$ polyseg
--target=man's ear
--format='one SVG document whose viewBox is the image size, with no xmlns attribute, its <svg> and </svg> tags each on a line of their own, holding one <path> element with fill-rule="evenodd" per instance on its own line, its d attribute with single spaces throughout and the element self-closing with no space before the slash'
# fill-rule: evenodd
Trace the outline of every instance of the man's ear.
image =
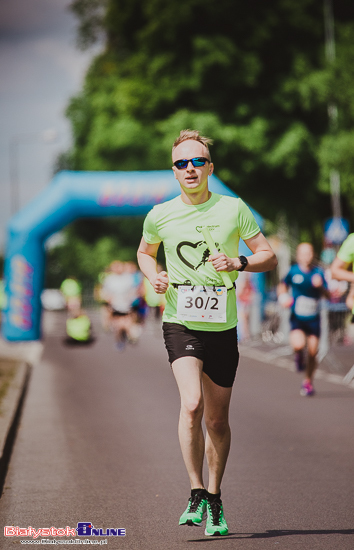
<svg viewBox="0 0 354 550">
<path fill-rule="evenodd" d="M 212 175 L 214 170 L 214 166 L 213 163 L 210 163 L 209 166 L 209 176 L 210 176 Z"/>
<path fill-rule="evenodd" d="M 172 169 L 174 173 L 175 179 L 179 180 L 178 179 L 177 174 L 177 170 L 175 166 L 172 166 Z"/>
</svg>

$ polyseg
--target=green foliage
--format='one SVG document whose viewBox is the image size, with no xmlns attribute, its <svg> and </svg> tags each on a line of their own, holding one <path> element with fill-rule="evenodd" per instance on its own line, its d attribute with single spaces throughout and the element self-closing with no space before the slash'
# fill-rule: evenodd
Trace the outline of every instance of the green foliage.
<svg viewBox="0 0 354 550">
<path fill-rule="evenodd" d="M 136 252 L 141 238 L 143 218 L 127 218 L 117 219 L 111 218 L 106 220 L 81 219 L 70 225 L 66 230 L 66 242 L 48 251 L 46 283 L 47 288 L 58 288 L 63 280 L 69 276 L 74 276 L 87 287 L 92 287 L 97 280 L 99 274 L 113 261 L 117 259 L 124 261 L 136 261 Z"/>
<path fill-rule="evenodd" d="M 79 43 L 84 47 L 103 37 L 104 50 L 93 60 L 82 90 L 68 105 L 67 115 L 72 124 L 74 145 L 65 160 L 76 170 L 138 170 L 165 169 L 171 166 L 171 144 L 182 128 L 196 128 L 216 140 L 212 152 L 216 173 L 226 184 L 267 217 L 274 220 L 280 211 L 285 213 L 290 224 L 296 221 L 304 232 L 316 239 L 325 219 L 331 215 L 329 192 L 329 171 L 336 167 L 341 173 L 346 215 L 354 219 L 347 206 L 353 207 L 353 162 L 352 158 L 354 106 L 354 7 L 343 0 L 337 0 L 335 6 L 337 59 L 333 66 L 327 66 L 324 56 L 323 4 L 317 0 L 217 0 L 75 0 L 71 7 L 80 18 Z M 329 129 L 327 107 L 330 102 L 337 104 L 339 111 L 337 133 Z"/>
<path fill-rule="evenodd" d="M 87 48 L 99 39 L 101 34 L 107 1 L 101 0 L 77 0 L 70 5 L 72 10 L 80 19 L 80 25 L 78 35 L 78 46 L 82 49 Z"/>
<path fill-rule="evenodd" d="M 319 188 L 329 192 L 329 174 L 332 169 L 336 169 L 340 172 L 341 184 L 341 189 L 351 213 L 354 211 L 354 158 L 353 154 L 354 148 L 354 30 L 354 24 L 345 24 L 338 29 L 338 40 L 336 56 L 336 62 L 331 68 L 329 81 L 330 85 L 330 96 L 332 104 L 336 106 L 338 113 L 338 120 L 337 127 L 322 137 L 317 153 L 320 169 Z"/>
<path fill-rule="evenodd" d="M 86 288 L 91 289 L 97 282 L 98 276 L 113 260 L 130 261 L 137 261 L 136 253 L 140 242 L 142 233 L 143 217 L 129 218 L 131 217 L 122 218 L 80 219 L 73 223 L 65 229 L 65 242 L 61 245 L 47 251 L 46 288 L 58 288 L 63 280 L 70 276 L 75 276 Z M 160 263 L 164 264 L 163 246 L 159 248 L 158 259 Z"/>
</svg>

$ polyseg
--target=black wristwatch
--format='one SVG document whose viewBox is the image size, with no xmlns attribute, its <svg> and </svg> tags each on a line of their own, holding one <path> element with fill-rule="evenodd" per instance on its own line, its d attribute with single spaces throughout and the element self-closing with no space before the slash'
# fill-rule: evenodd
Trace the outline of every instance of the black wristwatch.
<svg viewBox="0 0 354 550">
<path fill-rule="evenodd" d="M 248 265 L 248 261 L 246 257 L 242 255 L 238 257 L 242 265 L 241 266 L 237 271 L 244 271 L 247 265 Z"/>
</svg>

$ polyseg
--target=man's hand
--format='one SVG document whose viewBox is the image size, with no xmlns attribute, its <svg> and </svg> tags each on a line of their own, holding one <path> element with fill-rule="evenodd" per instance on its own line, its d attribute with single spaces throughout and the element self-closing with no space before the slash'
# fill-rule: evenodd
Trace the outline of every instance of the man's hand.
<svg viewBox="0 0 354 550">
<path fill-rule="evenodd" d="M 219 253 L 209 256 L 208 261 L 212 262 L 212 264 L 216 271 L 221 272 L 219 271 L 233 272 L 237 267 L 241 267 L 242 265 L 238 258 L 230 258 L 223 253 Z M 236 266 L 236 261 L 241 265 Z"/>
<path fill-rule="evenodd" d="M 292 296 L 286 292 L 285 292 L 278 294 L 278 301 L 281 306 L 282 307 L 286 309 L 291 307 L 293 305 L 294 301 Z"/>
<path fill-rule="evenodd" d="M 311 279 L 311 283 L 313 287 L 318 288 L 322 287 L 323 285 L 323 280 L 320 274 L 314 274 Z"/>
<path fill-rule="evenodd" d="M 169 283 L 169 279 L 167 273 L 164 271 L 162 271 L 156 275 L 156 278 L 152 286 L 157 294 L 163 294 L 167 291 Z"/>
<path fill-rule="evenodd" d="M 280 282 L 277 287 L 278 303 L 284 308 L 290 308 L 293 304 L 294 301 L 292 296 L 288 293 L 288 288 L 284 282 Z"/>
</svg>

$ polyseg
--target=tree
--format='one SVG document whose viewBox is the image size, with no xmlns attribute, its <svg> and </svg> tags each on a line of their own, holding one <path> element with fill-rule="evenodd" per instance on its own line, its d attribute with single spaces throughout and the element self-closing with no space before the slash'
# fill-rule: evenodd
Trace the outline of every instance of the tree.
<svg viewBox="0 0 354 550">
<path fill-rule="evenodd" d="M 46 278 L 46 287 L 51 288 L 58 288 L 65 277 L 74 276 L 83 283 L 84 287 L 90 289 L 98 279 L 98 275 L 113 261 L 117 259 L 123 261 L 136 260 L 136 251 L 141 238 L 143 218 L 130 218 L 87 220 L 78 220 L 66 228 L 66 238 L 64 243 L 48 251 L 48 264 Z"/>
<path fill-rule="evenodd" d="M 324 51 L 323 6 L 318 0 L 248 0 L 168 0 L 75 0 L 71 7 L 80 18 L 79 39 L 81 46 L 87 47 L 103 36 L 104 48 L 89 68 L 82 92 L 71 100 L 66 113 L 72 124 L 74 140 L 70 160 L 74 169 L 93 170 L 169 169 L 171 144 L 182 128 L 196 128 L 215 139 L 212 154 L 217 176 L 266 217 L 274 220 L 281 210 L 291 224 L 295 222 L 313 239 L 320 238 L 323 220 L 331 215 L 328 187 L 328 173 L 331 166 L 337 166 L 343 175 L 343 191 L 346 197 L 353 196 L 352 146 L 354 135 L 351 130 L 353 113 L 352 91 L 354 82 L 353 63 L 354 8 L 342 0 L 337 0 L 335 15 L 337 23 L 338 61 L 334 67 L 326 67 Z M 327 107 L 331 97 L 335 98 L 342 114 L 337 138 L 329 133 Z"/>
<path fill-rule="evenodd" d="M 338 37 L 336 51 L 336 61 L 330 69 L 329 85 L 330 89 L 329 95 L 333 104 L 338 112 L 338 127 L 323 136 L 318 151 L 320 170 L 319 188 L 325 191 L 329 190 L 329 174 L 331 169 L 337 169 L 341 178 L 341 190 L 351 214 L 354 210 L 354 159 L 353 155 L 354 139 L 354 61 L 354 24 L 344 24 L 338 30 Z"/>
</svg>

